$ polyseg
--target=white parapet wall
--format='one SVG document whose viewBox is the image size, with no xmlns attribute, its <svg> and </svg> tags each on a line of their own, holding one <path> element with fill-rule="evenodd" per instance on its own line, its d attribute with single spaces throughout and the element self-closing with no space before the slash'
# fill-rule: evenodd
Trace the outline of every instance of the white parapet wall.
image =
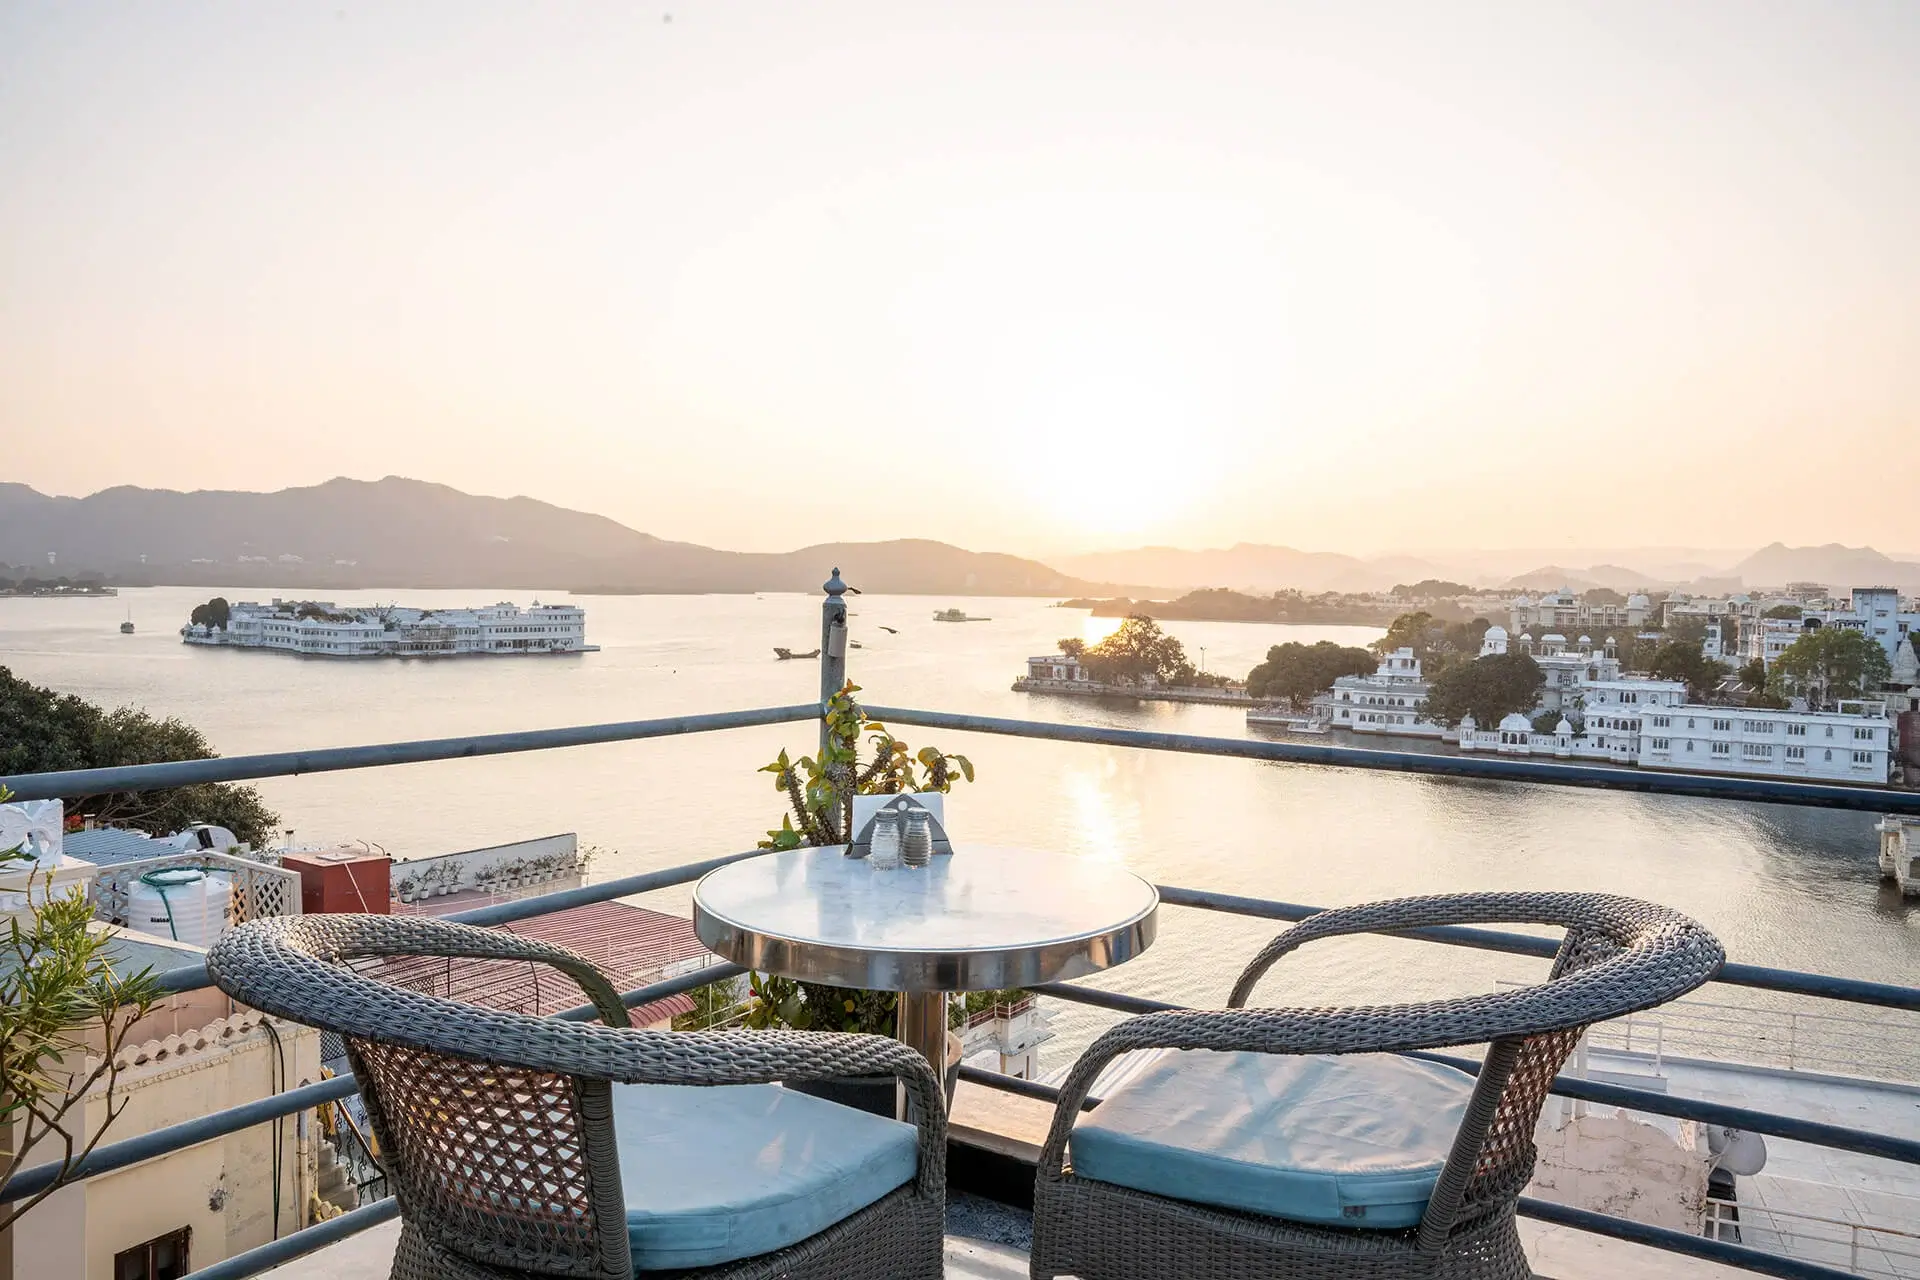
<svg viewBox="0 0 1920 1280">
<path fill-rule="evenodd" d="M 392 897 L 406 903 L 463 892 L 491 893 L 505 900 L 582 884 L 590 854 L 581 850 L 576 833 L 563 833 L 393 864 L 391 872 Z"/>
<path fill-rule="evenodd" d="M 1879 867 L 1882 877 L 1893 880 L 1904 896 L 1920 896 L 1920 869 L 1915 866 L 1916 857 L 1920 857 L 1920 820 L 1888 816 L 1877 827 L 1880 836 Z"/>
</svg>

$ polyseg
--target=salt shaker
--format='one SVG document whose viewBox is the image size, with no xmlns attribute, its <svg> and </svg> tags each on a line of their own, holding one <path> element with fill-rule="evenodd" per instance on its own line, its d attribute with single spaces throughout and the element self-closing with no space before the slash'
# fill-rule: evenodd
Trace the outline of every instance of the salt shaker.
<svg viewBox="0 0 1920 1280">
<path fill-rule="evenodd" d="M 901 857 L 906 866 L 921 867 L 929 864 L 932 854 L 931 815 L 924 808 L 915 808 L 906 813 L 906 830 L 901 843 Z"/>
<path fill-rule="evenodd" d="M 892 810 L 882 810 L 876 814 L 871 831 L 868 862 L 875 870 L 889 870 L 898 868 L 901 863 L 903 842 L 898 813 Z"/>
</svg>

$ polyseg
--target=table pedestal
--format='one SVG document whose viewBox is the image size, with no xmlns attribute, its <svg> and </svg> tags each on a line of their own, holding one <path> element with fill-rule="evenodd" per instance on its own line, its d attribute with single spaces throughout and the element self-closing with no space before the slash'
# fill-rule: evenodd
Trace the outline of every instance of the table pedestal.
<svg viewBox="0 0 1920 1280">
<path fill-rule="evenodd" d="M 940 992 L 901 992 L 899 996 L 897 1026 L 897 1038 L 920 1052 L 930 1064 L 937 1079 L 944 1081 L 948 1029 L 947 994 Z"/>
</svg>

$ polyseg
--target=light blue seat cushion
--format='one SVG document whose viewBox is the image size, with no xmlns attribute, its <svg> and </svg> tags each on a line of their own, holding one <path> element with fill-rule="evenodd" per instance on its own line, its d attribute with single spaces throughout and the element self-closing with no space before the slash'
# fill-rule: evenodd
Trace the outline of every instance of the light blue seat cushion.
<svg viewBox="0 0 1920 1280">
<path fill-rule="evenodd" d="M 707 1266 L 765 1253 L 803 1241 L 912 1180 L 918 1168 L 915 1127 L 772 1085 L 704 1087 L 652 1085 L 614 1086 L 612 1093 L 620 1171 L 627 1208 L 627 1224 L 636 1270 Z"/>
<path fill-rule="evenodd" d="M 1116 1091 L 1077 1124 L 1070 1139 L 1073 1170 L 1080 1176 L 1173 1198 L 1308 1223 L 1384 1229 L 1417 1225 L 1449 1151 L 1474 1083 L 1472 1077 L 1451 1068 L 1392 1055 L 1298 1056 L 1189 1050 L 1169 1053 Z"/>
</svg>

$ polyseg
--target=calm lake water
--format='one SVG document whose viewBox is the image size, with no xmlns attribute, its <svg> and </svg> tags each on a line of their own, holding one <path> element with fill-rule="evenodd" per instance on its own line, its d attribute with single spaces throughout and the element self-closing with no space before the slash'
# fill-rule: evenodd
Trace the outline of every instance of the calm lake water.
<svg viewBox="0 0 1920 1280">
<path fill-rule="evenodd" d="M 1738 804 L 1398 776 L 981 736 L 902 731 L 917 749 L 925 739 L 971 756 L 980 778 L 948 801 L 959 837 L 1115 861 L 1156 881 L 1308 903 L 1335 904 L 1420 893 L 1506 888 L 1618 891 L 1687 910 L 1718 932 L 1735 959 L 1920 984 L 1920 913 L 1878 882 L 1871 817 Z M 580 597 L 598 653 L 562 658 L 350 662 L 182 646 L 175 630 L 208 590 L 157 587 L 102 600 L 0 600 L 0 662 L 24 678 L 109 704 L 130 703 L 199 724 L 224 754 L 414 739 L 807 702 L 817 697 L 817 665 L 774 660 L 773 645 L 806 650 L 818 640 L 818 596 Z M 265 781 L 260 790 L 302 840 L 366 839 L 407 858 L 569 830 L 603 850 L 592 873 L 601 879 L 747 848 L 781 817 L 781 800 L 758 768 L 783 748 L 811 751 L 814 730 L 797 724 L 684 738 Z M 1096 639 L 1115 623 L 1036 600 L 854 596 L 849 670 L 871 703 L 1243 737 L 1243 712 L 1229 707 L 1118 704 L 1011 692 L 1026 657 L 1071 634 Z M 1261 991 L 1274 1002 L 1324 1003 L 1463 993 L 1540 971 L 1520 958 L 1375 939 L 1319 943 L 1282 964 Z M 1154 948 L 1099 982 L 1143 995 L 1219 1004 L 1244 961 L 1278 926 L 1167 907 Z M 1290 639 L 1367 643 L 1378 629 L 1176 622 L 1168 626 L 1209 669 L 1242 674 L 1273 644 Z M 395 598 L 430 607 L 532 599 L 526 591 L 341 592 L 343 603 Z M 1061 1064 L 1108 1016 L 1063 1009 L 1047 1064 Z M 934 624 L 932 611 L 955 603 L 991 622 Z M 685 910 L 685 890 L 649 897 L 660 909 Z M 116 632 L 129 608 L 139 633 Z"/>
</svg>

